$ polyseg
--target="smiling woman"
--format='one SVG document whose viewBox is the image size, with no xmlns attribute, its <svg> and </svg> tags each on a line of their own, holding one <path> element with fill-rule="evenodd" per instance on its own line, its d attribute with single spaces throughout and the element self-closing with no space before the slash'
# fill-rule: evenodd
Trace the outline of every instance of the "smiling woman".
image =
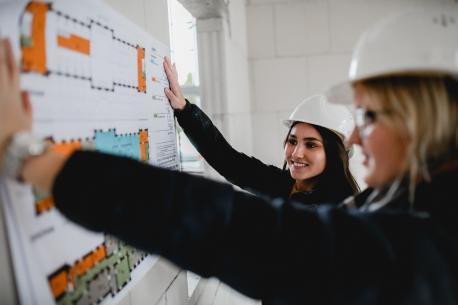
<svg viewBox="0 0 458 305">
<path fill-rule="evenodd" d="M 289 169 L 268 165 L 253 157 L 248 156 L 235 150 L 225 139 L 212 122 L 199 107 L 185 100 L 177 80 L 177 71 L 167 57 L 164 62 L 164 66 L 170 85 L 165 91 L 181 127 L 196 148 L 208 163 L 219 173 L 232 183 L 244 189 L 272 197 L 292 198 L 306 205 L 313 204 L 314 206 L 327 202 L 338 202 L 356 193 L 359 189 L 349 170 L 349 157 L 350 149 L 346 149 L 344 142 L 345 137 L 353 127 L 353 119 L 347 108 L 342 106 L 329 104 L 323 95 L 316 95 L 308 98 L 299 104 L 285 123 L 290 129 L 284 144 L 284 159 Z"/>
<path fill-rule="evenodd" d="M 423 9 L 407 11 L 378 24 L 364 34 L 355 48 L 348 82 L 334 87 L 327 93 L 330 99 L 338 103 L 331 96 L 343 96 L 351 89 L 356 109 L 356 127 L 348 142 L 361 146 L 365 158 L 364 164 L 368 171 L 365 180 L 370 188 L 363 193 L 369 195 L 363 206 L 370 210 L 380 209 L 391 202 L 406 200 L 412 205 L 420 205 L 417 190 L 419 184 L 431 184 L 440 177 L 448 174 L 452 175 L 457 163 L 458 147 L 458 104 L 457 42 L 450 37 L 456 37 L 458 32 L 456 8 L 451 8 L 450 13 L 438 8 L 430 10 Z M 421 37 L 415 33 L 425 33 Z M 407 41 L 406 37 L 413 37 Z"/>
<path fill-rule="evenodd" d="M 290 196 L 295 199 L 301 199 L 303 192 L 311 193 L 315 190 L 331 192 L 334 197 L 328 196 L 328 200 L 335 198 L 344 198 L 351 194 L 356 193 L 359 189 L 349 169 L 349 157 L 352 153 L 352 147 L 347 145 L 344 141 L 353 127 L 353 118 L 345 107 L 329 104 L 323 96 L 316 95 L 306 99 L 300 104 L 296 108 L 284 123 L 289 129 L 284 143 L 285 161 L 282 169 L 289 169 L 291 177 L 296 180 Z"/>
<path fill-rule="evenodd" d="M 458 152 L 458 141 L 456 133 L 458 129 L 458 94 L 456 90 L 456 79 L 438 72 L 430 72 L 429 75 L 423 75 L 417 76 L 410 74 L 403 76 L 389 76 L 359 81 L 354 83 L 355 97 L 355 103 L 361 113 L 358 125 L 358 132 L 354 132 L 349 140 L 353 143 L 361 145 L 365 158 L 364 162 L 368 170 L 365 180 L 370 187 L 378 187 L 391 184 L 401 176 L 409 182 L 409 188 L 412 195 L 418 180 L 431 180 L 431 173 L 437 170 L 438 166 L 449 159 L 453 159 Z M 389 147 L 392 153 L 388 154 L 384 150 Z"/>
<path fill-rule="evenodd" d="M 405 131 L 407 127 L 401 117 L 387 107 L 386 102 L 382 103 L 380 98 L 376 98 L 378 90 L 373 87 L 359 84 L 355 86 L 355 104 L 360 117 L 357 131 L 353 132 L 350 141 L 361 145 L 364 157 L 363 165 L 369 170 L 365 177 L 365 182 L 371 187 L 379 187 L 393 182 L 397 177 L 401 177 L 406 168 L 407 146 L 409 142 L 409 137 Z M 385 151 L 388 147 L 390 151 L 389 155 Z"/>
<path fill-rule="evenodd" d="M 326 155 L 324 145 L 324 140 L 316 128 L 309 124 L 300 122 L 295 122 L 291 128 L 285 144 L 285 158 L 292 178 L 296 180 L 296 185 L 299 190 L 308 191 L 314 187 L 314 183 L 306 183 L 306 181 L 321 174 L 326 167 Z"/>
</svg>

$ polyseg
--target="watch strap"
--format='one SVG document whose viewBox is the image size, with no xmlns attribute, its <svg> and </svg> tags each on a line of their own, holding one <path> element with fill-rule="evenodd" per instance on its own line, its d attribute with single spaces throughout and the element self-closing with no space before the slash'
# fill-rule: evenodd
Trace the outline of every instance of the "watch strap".
<svg viewBox="0 0 458 305">
<path fill-rule="evenodd" d="M 28 159 L 32 157 L 41 155 L 46 151 L 49 146 L 48 142 L 33 134 L 30 132 L 26 131 L 22 132 L 16 133 L 13 137 L 6 150 L 4 163 L 3 170 L 3 174 L 8 177 L 21 181 L 21 172 L 24 162 Z"/>
</svg>

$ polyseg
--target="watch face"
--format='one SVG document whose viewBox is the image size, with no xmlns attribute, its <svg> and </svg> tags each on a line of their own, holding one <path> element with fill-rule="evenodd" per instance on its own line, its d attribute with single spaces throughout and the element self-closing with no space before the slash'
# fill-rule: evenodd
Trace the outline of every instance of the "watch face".
<svg viewBox="0 0 458 305">
<path fill-rule="evenodd" d="M 32 156 L 37 156 L 42 154 L 45 150 L 47 146 L 45 143 L 40 141 L 41 142 L 33 143 L 29 146 L 29 154 Z"/>
<path fill-rule="evenodd" d="M 24 162 L 26 160 L 30 157 L 38 156 L 44 153 L 49 145 L 48 142 L 44 141 L 40 138 L 34 135 L 28 131 L 23 131 L 15 134 L 12 141 L 8 147 L 6 153 L 5 173 L 8 177 L 16 179 L 20 179 L 20 172 Z"/>
</svg>

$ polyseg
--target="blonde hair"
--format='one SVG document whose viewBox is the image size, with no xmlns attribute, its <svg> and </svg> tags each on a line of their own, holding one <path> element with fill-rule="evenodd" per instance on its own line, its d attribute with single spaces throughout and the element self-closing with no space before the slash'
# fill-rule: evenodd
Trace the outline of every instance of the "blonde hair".
<svg viewBox="0 0 458 305">
<path fill-rule="evenodd" d="M 408 142 L 407 151 L 407 160 L 405 177 L 409 179 L 409 192 L 413 196 L 417 182 L 423 180 L 430 181 L 432 172 L 452 158 L 456 158 L 458 150 L 458 79 L 445 75 L 413 75 L 411 76 L 391 76 L 368 79 L 355 83 L 355 86 L 361 86 L 373 97 L 375 102 L 388 113 L 386 119 L 390 125 L 400 131 L 406 138 Z"/>
</svg>

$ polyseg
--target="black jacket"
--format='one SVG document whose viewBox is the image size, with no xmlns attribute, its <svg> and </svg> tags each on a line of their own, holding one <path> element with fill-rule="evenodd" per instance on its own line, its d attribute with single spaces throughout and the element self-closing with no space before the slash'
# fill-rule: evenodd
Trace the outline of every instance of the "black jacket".
<svg viewBox="0 0 458 305">
<path fill-rule="evenodd" d="M 267 165 L 255 158 L 246 155 L 236 150 L 230 145 L 208 117 L 199 107 L 187 101 L 184 110 L 175 112 L 178 121 L 183 130 L 194 146 L 209 164 L 220 174 L 230 182 L 240 187 L 253 193 L 259 193 L 271 197 L 289 197 L 295 181 L 290 175 L 289 170 L 284 170 L 272 165 Z M 319 187 L 313 191 L 296 193 L 293 196 L 294 199 L 305 204 L 316 204 L 324 202 L 339 202 L 353 194 L 349 193 L 341 194 L 332 190 Z"/>
<path fill-rule="evenodd" d="M 458 303 L 458 197 L 456 192 L 457 170 L 452 170 L 435 177 L 432 183 L 425 183 L 418 186 L 413 210 L 400 195 L 395 203 L 375 212 L 366 212 L 323 205 L 313 209 L 281 198 L 271 201 L 242 192 L 238 192 L 228 185 L 181 173 L 158 168 L 124 158 L 89 152 L 76 152 L 69 159 L 55 180 L 53 192 L 57 208 L 70 219 L 90 229 L 114 235 L 137 247 L 163 256 L 183 268 L 191 270 L 206 277 L 215 276 L 250 297 L 267 300 L 274 304 L 362 304 L 366 305 L 423 304 L 445 305 Z"/>
</svg>

